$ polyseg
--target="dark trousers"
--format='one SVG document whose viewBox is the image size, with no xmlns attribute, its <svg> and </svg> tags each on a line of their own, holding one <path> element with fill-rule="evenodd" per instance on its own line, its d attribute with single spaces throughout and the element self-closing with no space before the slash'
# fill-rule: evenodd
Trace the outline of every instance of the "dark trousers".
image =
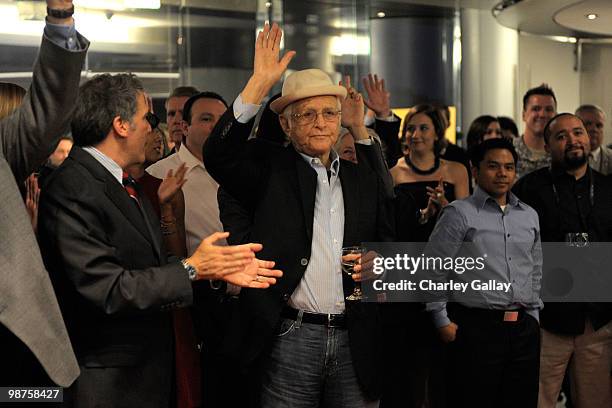
<svg viewBox="0 0 612 408">
<path fill-rule="evenodd" d="M 538 393 L 540 337 L 539 324 L 534 318 L 522 312 L 517 322 L 503 322 L 503 313 L 471 309 L 454 304 L 448 304 L 450 319 L 458 325 L 456 340 L 449 345 L 449 391 L 448 402 L 456 406 L 477 407 L 520 407 L 524 408 L 537 407 Z"/>
</svg>

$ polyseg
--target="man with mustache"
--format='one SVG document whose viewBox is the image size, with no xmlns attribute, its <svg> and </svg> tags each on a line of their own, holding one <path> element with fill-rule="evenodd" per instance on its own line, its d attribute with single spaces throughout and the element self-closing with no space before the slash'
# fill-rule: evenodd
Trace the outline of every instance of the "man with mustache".
<svg viewBox="0 0 612 408">
<path fill-rule="evenodd" d="M 590 149 L 589 136 L 582 120 L 572 113 L 561 113 L 552 118 L 544 129 L 544 140 L 552 161 L 551 166 L 534 171 L 519 180 L 514 189 L 517 196 L 535 209 L 539 214 L 542 242 L 565 242 L 568 237 L 579 234 L 592 242 L 609 242 L 612 238 L 612 183 L 604 176 L 590 167 L 588 161 Z M 579 407 L 612 407 L 609 381 L 612 334 L 610 305 L 606 303 L 547 302 L 541 314 L 541 342 L 539 408 L 555 407 L 568 363 L 571 383 L 573 405 Z"/>
<path fill-rule="evenodd" d="M 513 142 L 520 159 L 518 163 L 517 172 L 517 177 L 520 177 L 540 168 L 550 165 L 550 157 L 544 148 L 545 144 L 543 136 L 543 131 L 546 124 L 556 113 L 557 103 L 555 95 L 552 89 L 546 83 L 527 91 L 523 98 L 523 110 L 522 117 L 525 124 L 524 134 L 519 138 L 514 139 Z"/>
</svg>

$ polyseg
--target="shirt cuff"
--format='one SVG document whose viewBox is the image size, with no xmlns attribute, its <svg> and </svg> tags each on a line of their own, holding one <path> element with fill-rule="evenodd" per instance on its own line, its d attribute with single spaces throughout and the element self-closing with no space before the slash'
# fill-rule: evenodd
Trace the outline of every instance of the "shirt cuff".
<svg viewBox="0 0 612 408">
<path fill-rule="evenodd" d="M 432 320 L 435 327 L 436 328 L 441 328 L 446 326 L 450 324 L 451 322 L 447 315 L 446 305 L 444 304 L 441 309 L 431 311 Z"/>
<path fill-rule="evenodd" d="M 372 145 L 372 140 L 370 136 L 369 138 L 365 139 L 356 140 L 355 143 L 365 145 Z"/>
<path fill-rule="evenodd" d="M 240 93 L 233 104 L 234 118 L 239 122 L 245 124 L 255 117 L 261 106 L 259 105 L 244 103 Z"/>
<path fill-rule="evenodd" d="M 55 24 L 48 22 L 47 21 L 44 30 L 44 34 L 50 41 L 63 48 L 73 51 L 77 51 L 81 49 L 77 36 L 76 28 L 74 24 L 69 25 Z"/>
<path fill-rule="evenodd" d="M 364 117 L 364 125 L 367 127 L 371 126 L 375 123 L 375 119 L 372 116 L 366 115 Z"/>
<path fill-rule="evenodd" d="M 398 119 L 392 112 L 391 115 L 387 117 L 380 117 L 376 116 L 376 119 L 381 121 L 390 122 L 395 122 L 399 121 L 399 117 Z"/>
</svg>

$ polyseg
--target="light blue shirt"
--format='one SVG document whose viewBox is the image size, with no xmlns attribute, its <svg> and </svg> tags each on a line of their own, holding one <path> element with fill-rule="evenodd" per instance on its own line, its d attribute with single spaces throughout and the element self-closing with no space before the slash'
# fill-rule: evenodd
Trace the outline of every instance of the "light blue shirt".
<svg viewBox="0 0 612 408">
<path fill-rule="evenodd" d="M 44 35 L 51 41 L 57 45 L 68 50 L 77 51 L 82 49 L 77 37 L 77 32 L 74 24 L 68 25 L 53 24 L 48 22 L 47 21 L 44 30 Z"/>
<path fill-rule="evenodd" d="M 293 293 L 288 303 L 293 308 L 310 312 L 339 314 L 344 311 L 344 297 L 342 279 L 341 259 L 345 218 L 342 188 L 339 176 L 340 165 L 339 158 L 336 152 L 332 150 L 330 154 L 331 163 L 329 180 L 327 170 L 320 160 L 300 153 L 303 158 L 317 172 L 317 186 L 315 202 L 311 248 L 311 256 L 303 277 Z"/>
<path fill-rule="evenodd" d="M 469 296 L 454 290 L 449 299 L 468 307 L 503 310 L 525 308 L 527 312 L 537 319 L 542 305 L 539 295 L 542 273 L 542 254 L 538 214 L 533 209 L 518 199 L 513 193 L 509 192 L 507 204 L 504 209 L 481 188 L 476 187 L 474 194 L 465 199 L 452 202 L 444 210 L 429 239 L 429 248 L 434 248 L 435 256 L 454 257 L 459 253 L 463 244 L 468 243 L 476 254 L 486 255 L 486 267 L 481 270 L 474 269 L 462 275 L 451 272 L 453 281 L 470 282 L 476 279 L 483 281 L 493 280 L 504 283 L 511 283 L 509 292 L 491 290 L 478 292 L 476 298 L 472 292 Z M 432 314 L 435 326 L 439 328 L 450 324 L 444 302 L 427 303 L 427 308 Z M 444 272 L 436 272 L 436 277 L 440 282 L 450 279 Z"/>
</svg>

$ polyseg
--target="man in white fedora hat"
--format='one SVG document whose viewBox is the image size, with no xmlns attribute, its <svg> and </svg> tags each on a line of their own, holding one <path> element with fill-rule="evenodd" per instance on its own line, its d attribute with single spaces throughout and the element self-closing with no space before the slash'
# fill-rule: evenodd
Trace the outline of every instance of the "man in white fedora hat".
<svg viewBox="0 0 612 408">
<path fill-rule="evenodd" d="M 381 389 L 381 343 L 377 304 L 345 299 L 362 277 L 357 272 L 352 279 L 341 271 L 342 248 L 368 242 L 391 241 L 393 237 L 391 206 L 385 195 L 383 183 L 360 157 L 359 164 L 340 159 L 332 148 L 339 135 L 341 120 L 341 103 L 347 95 L 346 88 L 333 84 L 329 76 L 319 69 L 309 69 L 292 73 L 285 80 L 281 96 L 271 104 L 271 109 L 278 114 L 281 126 L 291 143 L 285 147 L 249 139 L 254 117 L 262 101 L 283 74 L 295 53 L 290 51 L 280 58 L 281 29 L 267 24 L 257 37 L 253 75 L 232 106 L 220 120 L 205 144 L 203 156 L 206 167 L 223 188 L 239 201 L 252 216 L 249 239 L 264 243 L 263 255 L 275 260 L 284 273 L 275 288 L 263 293 L 243 289 L 240 295 L 240 334 L 229 339 L 244 344 L 238 359 L 242 367 L 261 370 L 261 383 L 254 386 L 259 405 L 266 407 L 377 407 Z M 364 140 L 357 143 L 358 157 L 367 156 L 372 146 L 363 123 L 363 110 L 359 119 L 344 121 L 354 135 L 364 135 Z"/>
</svg>

